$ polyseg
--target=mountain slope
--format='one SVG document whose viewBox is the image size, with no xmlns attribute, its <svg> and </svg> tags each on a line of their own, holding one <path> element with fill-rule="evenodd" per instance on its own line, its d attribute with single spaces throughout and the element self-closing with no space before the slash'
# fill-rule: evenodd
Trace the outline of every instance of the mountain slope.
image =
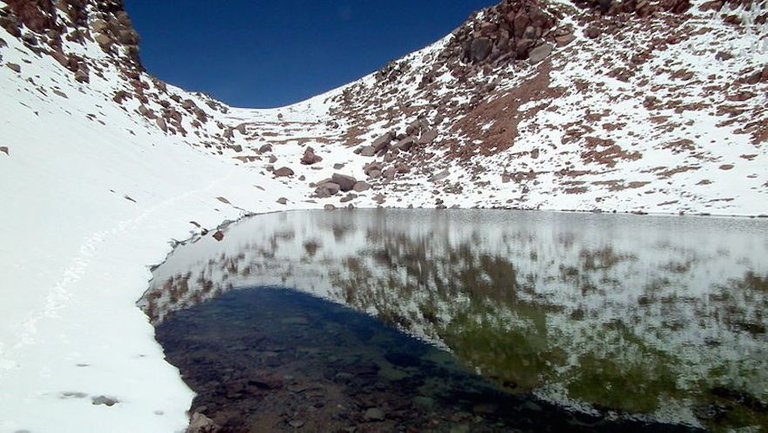
<svg viewBox="0 0 768 433">
<path fill-rule="evenodd" d="M 323 206 L 464 206 L 746 215 L 768 214 L 767 95 L 766 3 L 626 2 L 609 6 L 566 2 L 507 1 L 478 15 L 448 37 L 352 84 L 291 106 L 272 110 L 238 109 L 166 84 L 144 72 L 138 54 L 138 38 L 119 0 L 0 1 L 0 195 L 4 204 L 0 216 L 3 316 L 0 332 L 0 431 L 114 431 L 171 431 L 183 428 L 191 395 L 152 339 L 152 328 L 134 304 L 150 276 L 146 266 L 162 261 L 172 239 L 184 240 L 194 234 L 214 234 L 216 225 L 248 213 Z M 99 395 L 118 399 L 113 407 L 97 403 Z"/>
</svg>

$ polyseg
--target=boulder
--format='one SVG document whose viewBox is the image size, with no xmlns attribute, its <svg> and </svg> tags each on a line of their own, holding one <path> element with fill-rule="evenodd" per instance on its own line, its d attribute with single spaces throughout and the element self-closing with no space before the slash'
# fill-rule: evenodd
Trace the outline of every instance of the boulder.
<svg viewBox="0 0 768 433">
<path fill-rule="evenodd" d="M 366 146 L 361 149 L 360 154 L 361 156 L 368 157 L 373 157 L 376 153 L 376 149 L 372 146 Z"/>
<path fill-rule="evenodd" d="M 6 66 L 13 71 L 17 73 L 21 73 L 21 69 L 20 65 L 13 63 L 7 63 Z"/>
<path fill-rule="evenodd" d="M 379 162 L 375 162 L 368 164 L 364 165 L 363 170 L 365 174 L 370 176 L 371 171 L 376 171 L 381 172 L 383 168 L 382 169 L 382 164 Z"/>
<path fill-rule="evenodd" d="M 391 167 L 389 168 L 388 168 L 382 173 L 385 179 L 390 180 L 394 180 L 395 177 L 398 169 Z"/>
<path fill-rule="evenodd" d="M 334 195 L 338 194 L 341 189 L 339 185 L 333 182 L 325 181 L 317 186 L 315 193 L 318 197 L 323 198 L 330 197 Z"/>
<path fill-rule="evenodd" d="M 314 153 L 314 149 L 311 147 L 307 147 L 300 161 L 301 164 L 306 165 L 311 165 L 322 161 L 322 157 L 318 156 Z"/>
<path fill-rule="evenodd" d="M 378 138 L 372 143 L 372 147 L 374 148 L 374 152 L 378 152 L 388 146 L 390 142 L 394 139 L 395 135 L 391 132 L 388 132 Z"/>
<path fill-rule="evenodd" d="M 353 191 L 358 192 L 363 192 L 369 190 L 371 187 L 367 182 L 363 181 L 359 181 L 355 183 L 353 187 Z"/>
<path fill-rule="evenodd" d="M 532 49 L 529 53 L 529 59 L 528 59 L 531 64 L 535 64 L 540 62 L 550 55 L 553 49 L 552 45 L 548 43 L 543 44 L 538 46 Z"/>
<path fill-rule="evenodd" d="M 558 47 L 563 47 L 568 45 L 576 39 L 575 35 L 571 33 L 555 37 L 555 41 Z"/>
<path fill-rule="evenodd" d="M 264 145 L 263 145 L 258 149 L 259 153 L 263 153 L 270 152 L 272 151 L 272 147 L 270 144 L 266 144 Z"/>
<path fill-rule="evenodd" d="M 438 134 L 437 130 L 433 129 L 429 129 L 429 130 L 424 131 L 417 141 L 418 145 L 425 145 L 430 144 L 437 138 Z"/>
<path fill-rule="evenodd" d="M 280 197 L 276 202 L 279 204 L 284 205 L 286 205 L 288 201 L 288 199 L 284 197 Z"/>
<path fill-rule="evenodd" d="M 416 141 L 416 138 L 412 136 L 407 136 L 401 140 L 396 143 L 393 147 L 395 149 L 402 151 L 409 151 Z"/>
<path fill-rule="evenodd" d="M 331 178 L 332 182 L 339 185 L 341 191 L 346 192 L 351 191 L 354 187 L 357 182 L 357 180 L 353 177 L 337 173 L 334 173 Z"/>
<path fill-rule="evenodd" d="M 97 43 L 102 49 L 106 51 L 110 49 L 114 43 L 114 41 L 107 35 L 103 33 L 98 33 L 94 38 Z"/>
<path fill-rule="evenodd" d="M 425 120 L 421 119 L 417 119 L 411 123 L 406 127 L 406 135 L 418 135 L 423 129 L 428 128 L 428 124 Z"/>
<path fill-rule="evenodd" d="M 294 175 L 294 171 L 291 168 L 287 167 L 282 167 L 274 171 L 273 175 L 275 176 L 273 177 L 289 177 Z"/>
<path fill-rule="evenodd" d="M 485 60 L 491 52 L 492 42 L 490 38 L 484 37 L 473 39 L 470 45 L 469 52 L 469 56 L 471 61 L 476 63 Z"/>
</svg>

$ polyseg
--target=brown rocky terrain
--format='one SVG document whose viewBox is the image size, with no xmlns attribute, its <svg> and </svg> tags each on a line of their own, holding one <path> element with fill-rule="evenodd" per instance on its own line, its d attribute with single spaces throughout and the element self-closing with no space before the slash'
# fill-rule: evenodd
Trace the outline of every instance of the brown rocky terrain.
<svg viewBox="0 0 768 433">
<path fill-rule="evenodd" d="M 138 53 L 139 40 L 121 1 L 93 2 L 78 0 L 32 2 L 17 0 L 0 9 L 0 25 L 39 55 L 49 55 L 84 84 L 95 74 L 103 79 L 115 71 L 119 77 L 109 98 L 164 133 L 184 137 L 188 143 L 305 185 L 307 200 L 324 199 L 336 204 L 405 205 L 400 192 L 418 190 L 418 201 L 411 205 L 498 206 L 502 207 L 694 212 L 725 207 L 709 203 L 711 192 L 697 188 L 701 179 L 673 181 L 672 188 L 654 188 L 655 180 L 678 179 L 674 174 L 718 168 L 725 155 L 714 152 L 709 141 L 691 136 L 690 129 L 715 123 L 717 127 L 749 138 L 757 156 L 768 135 L 768 112 L 758 101 L 768 87 L 768 66 L 757 57 L 746 63 L 721 43 L 695 53 L 687 45 L 692 39 L 728 32 L 737 38 L 752 37 L 765 44 L 765 35 L 760 32 L 768 14 L 758 1 L 692 3 L 688 0 L 547 2 L 532 0 L 507 0 L 480 13 L 436 45 L 392 63 L 368 77 L 329 94 L 307 108 L 312 116 L 296 116 L 290 108 L 234 116 L 231 108 L 203 95 L 189 95 L 152 77 L 143 70 Z M 327 180 L 334 171 L 365 182 L 372 190 L 361 198 Z M 617 185 L 632 184 L 645 195 L 664 195 L 656 202 L 628 205 Z M 721 75 L 703 70 L 700 59 L 683 65 L 680 54 L 692 54 L 728 65 Z M 645 129 L 648 122 L 670 139 L 654 136 L 644 144 L 635 130 Z M 653 164 L 648 152 L 675 154 L 674 166 Z M 85 58 L 72 44 L 90 44 L 103 51 L 98 58 Z M 549 190 L 581 197 L 558 204 L 544 197 Z M 756 169 L 763 161 L 761 156 L 742 173 L 757 184 Z M 670 206 L 668 196 L 688 195 L 687 199 Z M 684 119 L 698 112 L 708 118 Z M 627 105 L 620 110 L 606 99 Z M 668 144 L 686 141 L 685 149 Z M 716 199 L 736 199 L 715 192 Z"/>
</svg>

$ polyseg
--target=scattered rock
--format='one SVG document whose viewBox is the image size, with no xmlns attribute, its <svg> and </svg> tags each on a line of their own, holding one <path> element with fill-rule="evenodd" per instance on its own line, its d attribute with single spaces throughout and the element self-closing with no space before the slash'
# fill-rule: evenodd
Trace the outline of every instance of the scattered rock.
<svg viewBox="0 0 768 433">
<path fill-rule="evenodd" d="M 75 73 L 74 78 L 77 82 L 84 83 L 88 83 L 90 82 L 90 78 L 89 73 L 87 70 L 80 68 L 82 69 L 78 69 Z"/>
<path fill-rule="evenodd" d="M 345 164 L 343 163 L 337 163 L 333 165 L 333 167 L 335 170 L 339 170 L 343 168 L 344 168 Z"/>
<path fill-rule="evenodd" d="M 385 415 L 383 411 L 381 409 L 377 408 L 368 408 L 364 414 L 364 419 L 367 421 L 382 421 L 385 419 Z"/>
<path fill-rule="evenodd" d="M 109 407 L 113 406 L 119 402 L 118 400 L 114 398 L 101 395 L 102 396 L 93 397 L 92 400 L 92 404 L 95 405 L 105 405 Z"/>
<path fill-rule="evenodd" d="M 358 195 L 350 192 L 345 196 L 340 199 L 340 202 L 343 203 L 349 202 L 353 200 L 358 197 Z"/>
<path fill-rule="evenodd" d="M 359 181 L 355 183 L 353 187 L 353 191 L 357 192 L 361 192 L 369 190 L 371 187 L 367 182 L 363 181 Z"/>
<path fill-rule="evenodd" d="M 591 26 L 586 29 L 585 34 L 588 38 L 592 39 L 596 39 L 601 35 L 602 31 L 598 27 L 594 26 Z"/>
<path fill-rule="evenodd" d="M 218 241 L 222 241 L 223 240 L 225 236 L 223 232 L 219 230 L 218 230 L 211 236 Z"/>
<path fill-rule="evenodd" d="M 98 33 L 94 38 L 94 39 L 101 48 L 106 51 L 109 51 L 114 43 L 114 41 L 107 35 L 103 33 Z"/>
<path fill-rule="evenodd" d="M 373 199 L 373 201 L 380 205 L 384 203 L 386 201 L 386 197 L 382 194 L 380 193 L 371 198 Z"/>
<path fill-rule="evenodd" d="M 306 165 L 311 165 L 322 161 L 322 157 L 316 155 L 312 147 L 307 147 L 300 161 L 301 164 Z"/>
<path fill-rule="evenodd" d="M 321 198 L 325 198 L 330 197 L 339 193 L 340 189 L 340 185 L 334 182 L 328 181 L 324 181 L 318 185 L 315 191 L 316 195 Z"/>
<path fill-rule="evenodd" d="M 375 155 L 376 151 L 374 147 L 372 146 L 366 146 L 361 149 L 360 154 L 362 156 L 367 157 L 371 157 Z"/>
<path fill-rule="evenodd" d="M 6 146 L 0 146 L 0 152 L 4 153 L 9 156 L 9 148 Z"/>
<path fill-rule="evenodd" d="M 293 420 L 288 423 L 292 428 L 298 429 L 304 426 L 305 422 L 300 420 Z"/>
<path fill-rule="evenodd" d="M 481 37 L 483 38 L 478 38 L 471 41 L 469 49 L 469 54 L 472 62 L 476 63 L 481 62 L 487 58 L 491 51 L 492 45 L 491 39 L 486 37 Z"/>
<path fill-rule="evenodd" d="M 357 180 L 353 177 L 336 173 L 334 173 L 331 178 L 332 182 L 339 185 L 341 191 L 346 192 L 351 191 L 354 187 L 357 182 Z"/>
<path fill-rule="evenodd" d="M 272 147 L 270 144 L 266 144 L 264 145 L 263 145 L 258 149 L 259 153 L 265 153 L 270 152 L 272 151 Z"/>
<path fill-rule="evenodd" d="M 6 66 L 13 71 L 17 73 L 21 73 L 21 69 L 20 65 L 13 63 L 7 63 Z"/>
<path fill-rule="evenodd" d="M 418 145 L 426 145 L 430 144 L 437 138 L 438 134 L 437 130 L 434 129 L 430 129 L 423 132 L 417 141 Z"/>
<path fill-rule="evenodd" d="M 156 122 L 157 126 L 164 132 L 167 132 L 168 130 L 167 124 L 164 118 L 160 117 L 157 117 Z"/>
<path fill-rule="evenodd" d="M 387 148 L 390 142 L 396 137 L 392 132 L 388 132 L 376 139 L 372 144 L 373 150 L 374 148 L 374 153 L 377 153 L 383 149 Z M 366 149 L 364 147 L 363 151 L 364 153 Z M 368 156 L 364 155 L 360 154 L 363 156 Z M 372 156 L 374 155 L 369 155 Z"/>
<path fill-rule="evenodd" d="M 277 202 L 278 203 L 282 205 L 286 205 L 288 201 L 288 199 L 284 197 L 282 197 L 278 199 Z"/>
<path fill-rule="evenodd" d="M 294 171 L 291 168 L 287 167 L 282 167 L 274 171 L 273 175 L 275 176 L 273 177 L 289 177 L 294 175 Z"/>
<path fill-rule="evenodd" d="M 568 45 L 576 39 L 575 35 L 571 33 L 568 34 L 555 37 L 555 41 L 558 47 L 563 47 Z"/>
<path fill-rule="evenodd" d="M 416 140 L 417 139 L 412 136 L 407 136 L 401 140 L 396 143 L 393 147 L 395 149 L 403 151 L 407 151 L 411 149 L 411 147 L 415 144 Z"/>
<path fill-rule="evenodd" d="M 189 433 L 215 433 L 220 431 L 220 427 L 214 421 L 203 414 L 196 411 L 191 417 L 189 426 L 186 432 Z"/>
<path fill-rule="evenodd" d="M 530 51 L 529 56 L 529 61 L 532 65 L 540 62 L 550 55 L 553 49 L 552 45 L 548 43 L 545 43 L 534 48 Z"/>
<path fill-rule="evenodd" d="M 324 205 L 324 210 L 328 211 L 332 211 L 336 209 L 335 205 L 331 204 L 328 204 Z"/>
<path fill-rule="evenodd" d="M 450 171 L 447 169 L 445 169 L 429 178 L 428 181 L 433 182 L 437 182 L 445 179 L 450 175 Z"/>
</svg>

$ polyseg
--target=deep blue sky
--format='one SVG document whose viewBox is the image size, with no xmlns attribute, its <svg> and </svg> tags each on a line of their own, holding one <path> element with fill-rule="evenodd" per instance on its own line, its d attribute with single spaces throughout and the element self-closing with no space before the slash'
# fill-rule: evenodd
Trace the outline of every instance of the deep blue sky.
<svg viewBox="0 0 768 433">
<path fill-rule="evenodd" d="M 273 107 L 299 101 L 355 80 L 410 52 L 422 48 L 449 33 L 467 19 L 471 12 L 496 4 L 499 0 L 242 0 L 126 0 L 126 6 L 142 39 L 141 58 L 149 72 L 170 83 L 186 89 L 205 92 L 232 105 L 243 107 Z"/>
</svg>

